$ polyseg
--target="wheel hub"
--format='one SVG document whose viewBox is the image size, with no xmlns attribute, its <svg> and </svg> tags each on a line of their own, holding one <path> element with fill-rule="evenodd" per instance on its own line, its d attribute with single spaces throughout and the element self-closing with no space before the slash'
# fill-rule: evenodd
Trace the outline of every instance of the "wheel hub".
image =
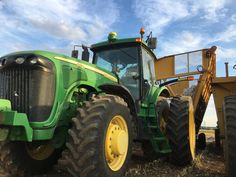
<svg viewBox="0 0 236 177">
<path fill-rule="evenodd" d="M 117 171 L 122 167 L 127 155 L 128 147 L 128 143 L 129 139 L 127 126 L 125 121 L 123 117 L 119 116 L 115 116 L 110 123 L 107 130 L 106 137 L 105 148 L 106 158 L 108 165 L 113 171 Z"/>
<path fill-rule="evenodd" d="M 36 160 L 44 160 L 48 158 L 54 151 L 55 149 L 52 144 L 48 143 L 42 144 L 26 143 L 25 146 L 28 153 L 31 157 L 32 158 Z"/>
</svg>

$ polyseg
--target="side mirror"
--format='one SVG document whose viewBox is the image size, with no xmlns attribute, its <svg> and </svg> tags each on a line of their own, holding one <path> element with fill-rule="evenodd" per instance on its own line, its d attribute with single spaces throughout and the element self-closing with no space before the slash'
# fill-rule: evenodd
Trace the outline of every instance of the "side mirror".
<svg viewBox="0 0 236 177">
<path fill-rule="evenodd" d="M 156 37 L 152 37 L 148 39 L 148 47 L 151 49 L 156 49 L 157 45 L 157 38 Z"/>
<path fill-rule="evenodd" d="M 79 51 L 77 50 L 73 50 L 71 56 L 71 57 L 76 58 L 78 58 Z"/>
<path fill-rule="evenodd" d="M 83 50 L 82 55 L 82 60 L 85 61 L 89 62 L 89 52 L 87 47 L 86 46 L 82 46 Z"/>
</svg>

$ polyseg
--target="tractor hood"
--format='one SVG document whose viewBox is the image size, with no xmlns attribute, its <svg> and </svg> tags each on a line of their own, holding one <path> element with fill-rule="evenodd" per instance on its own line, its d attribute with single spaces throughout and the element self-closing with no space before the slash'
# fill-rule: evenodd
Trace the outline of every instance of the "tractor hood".
<svg viewBox="0 0 236 177">
<path fill-rule="evenodd" d="M 36 63 L 33 62 L 37 62 L 36 60 L 34 61 L 34 58 L 41 57 L 43 57 L 47 59 L 52 61 L 53 63 L 57 65 L 57 64 L 66 63 L 70 64 L 75 65 L 80 68 L 91 71 L 103 76 L 108 79 L 114 82 L 118 82 L 117 77 L 112 73 L 106 70 L 88 62 L 77 59 L 61 54 L 45 51 L 23 51 L 21 52 L 17 52 L 6 55 L 0 58 L 0 68 L 7 64 L 8 62 L 8 58 L 12 58 L 13 55 L 15 58 L 15 62 L 19 64 L 26 62 L 27 62 L 32 65 Z"/>
<path fill-rule="evenodd" d="M 0 140 L 5 139 L 8 135 L 13 138 L 10 140 L 25 140 L 29 141 L 36 140 L 42 140 L 51 139 L 58 121 L 62 117 L 68 116 L 67 111 L 71 105 L 76 105 L 76 104 L 72 98 L 74 92 L 78 90 L 79 87 L 92 89 L 92 91 L 97 92 L 101 91 L 99 88 L 100 85 L 116 83 L 118 82 L 116 76 L 109 72 L 92 64 L 60 54 L 43 51 L 25 51 L 8 54 L 0 58 L 0 125 L 9 127 L 2 130 L 4 135 L 1 139 L 1 128 L 0 131 Z M 16 126 L 20 128 L 15 129 Z M 74 110 L 73 106 L 71 110 Z"/>
</svg>

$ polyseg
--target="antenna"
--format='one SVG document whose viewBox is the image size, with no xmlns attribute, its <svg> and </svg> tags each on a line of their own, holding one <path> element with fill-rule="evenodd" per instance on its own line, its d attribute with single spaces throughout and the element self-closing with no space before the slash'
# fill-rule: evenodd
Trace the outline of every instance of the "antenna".
<svg viewBox="0 0 236 177">
<path fill-rule="evenodd" d="M 146 42 L 147 44 L 148 42 L 152 37 L 152 30 L 147 37 Z"/>
</svg>

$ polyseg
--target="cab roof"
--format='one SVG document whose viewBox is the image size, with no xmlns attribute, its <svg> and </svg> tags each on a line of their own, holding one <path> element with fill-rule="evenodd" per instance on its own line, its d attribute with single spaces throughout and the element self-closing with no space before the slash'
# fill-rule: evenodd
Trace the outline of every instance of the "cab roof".
<svg viewBox="0 0 236 177">
<path fill-rule="evenodd" d="M 91 44 L 91 48 L 94 48 L 106 46 L 117 44 L 128 43 L 140 43 L 146 46 L 147 46 L 146 42 L 145 42 L 140 38 L 125 38 L 123 39 L 119 39 L 109 40 L 93 44 L 92 46 Z"/>
</svg>

